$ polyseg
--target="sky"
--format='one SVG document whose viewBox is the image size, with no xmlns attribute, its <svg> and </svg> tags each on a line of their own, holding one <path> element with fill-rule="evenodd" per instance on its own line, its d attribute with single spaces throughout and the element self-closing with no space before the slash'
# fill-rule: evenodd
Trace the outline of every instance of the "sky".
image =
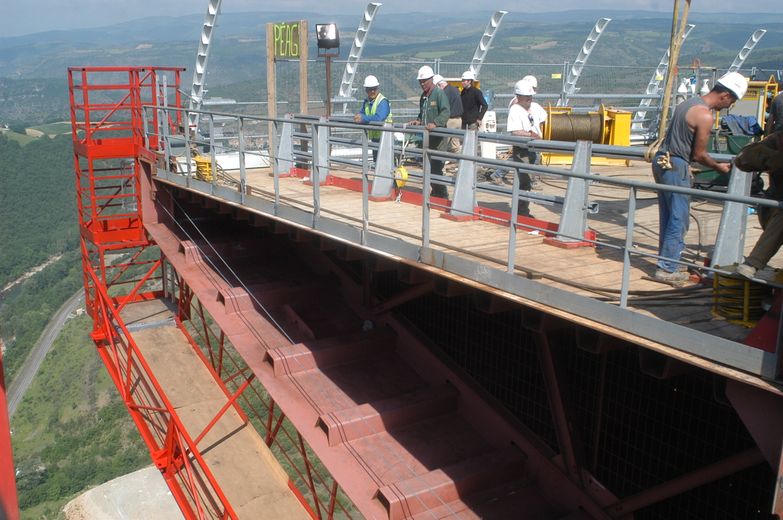
<svg viewBox="0 0 783 520">
<path fill-rule="evenodd" d="M 0 17 L 0 38 L 58 29 L 72 29 L 104 26 L 154 15 L 173 16 L 206 13 L 207 0 L 2 0 L 4 16 Z M 674 0 L 559 0 L 555 2 L 532 2 L 524 0 L 501 0 L 486 2 L 458 0 L 386 0 L 380 12 L 444 11 L 454 9 L 524 11 L 557 11 L 573 9 L 638 9 L 660 11 L 671 11 Z M 259 0 L 223 0 L 223 12 L 274 11 L 294 11 L 326 13 L 325 0 L 285 0 L 275 3 Z M 781 0 L 722 0 L 719 4 L 722 12 L 751 12 L 766 13 L 779 12 Z M 367 0 L 330 0 L 328 4 L 332 12 L 346 14 L 355 13 L 360 14 L 367 4 Z M 717 3 L 713 0 L 692 0 L 692 12 L 707 12 Z"/>
</svg>

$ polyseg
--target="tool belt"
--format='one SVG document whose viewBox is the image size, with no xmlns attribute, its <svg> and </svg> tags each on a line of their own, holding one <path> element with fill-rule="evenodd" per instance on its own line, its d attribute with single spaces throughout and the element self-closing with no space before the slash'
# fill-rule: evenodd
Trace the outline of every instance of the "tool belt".
<svg viewBox="0 0 783 520">
<path fill-rule="evenodd" d="M 659 152 L 656 156 L 655 160 L 657 165 L 664 170 L 670 170 L 674 168 L 671 162 L 671 154 L 667 151 L 665 152 Z"/>
</svg>

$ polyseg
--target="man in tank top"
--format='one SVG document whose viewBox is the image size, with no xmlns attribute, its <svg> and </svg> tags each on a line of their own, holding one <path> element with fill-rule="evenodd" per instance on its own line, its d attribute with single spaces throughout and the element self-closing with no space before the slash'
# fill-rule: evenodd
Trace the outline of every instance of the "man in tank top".
<svg viewBox="0 0 783 520">
<path fill-rule="evenodd" d="M 707 151 L 708 138 L 714 123 L 714 112 L 727 108 L 743 97 L 747 89 L 747 80 L 738 72 L 730 72 L 721 77 L 711 91 L 704 95 L 695 97 L 683 102 L 676 108 L 662 145 L 652 162 L 653 175 L 657 184 L 691 188 L 690 162 L 696 162 L 724 174 L 729 172 L 730 164 L 716 162 Z M 685 244 L 684 239 L 688 229 L 690 196 L 669 191 L 658 191 L 659 211 L 659 258 L 654 278 L 666 282 L 683 282 L 689 279 L 689 273 L 679 262 Z"/>
</svg>

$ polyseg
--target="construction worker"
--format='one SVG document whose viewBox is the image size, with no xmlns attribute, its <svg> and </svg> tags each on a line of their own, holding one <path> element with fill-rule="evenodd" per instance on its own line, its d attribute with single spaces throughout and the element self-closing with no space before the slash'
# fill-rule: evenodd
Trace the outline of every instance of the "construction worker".
<svg viewBox="0 0 783 520">
<path fill-rule="evenodd" d="M 447 96 L 449 101 L 450 115 L 445 128 L 452 129 L 460 129 L 462 125 L 463 106 L 459 90 L 452 85 L 450 85 L 441 75 L 437 74 L 433 77 L 433 81 Z M 448 151 L 455 153 L 459 152 L 461 147 L 459 138 L 455 137 L 448 138 Z"/>
<path fill-rule="evenodd" d="M 541 130 L 539 124 L 529 110 L 533 99 L 534 91 L 531 83 L 521 79 L 515 84 L 514 91 L 517 102 L 513 104 L 509 110 L 507 122 L 507 131 L 516 136 L 541 139 Z M 512 149 L 512 158 L 515 162 L 530 163 L 529 149 L 514 145 Z M 529 192 L 532 188 L 530 175 L 526 172 L 517 170 L 520 189 Z M 519 202 L 519 215 L 531 217 L 528 200 L 524 199 Z M 505 172 L 501 169 L 497 169 L 490 177 L 492 182 L 499 185 L 503 184 L 502 178 Z"/>
<path fill-rule="evenodd" d="M 444 129 L 450 116 L 449 102 L 445 93 L 434 84 L 433 79 L 435 75 L 431 67 L 426 65 L 419 68 L 417 75 L 417 79 L 422 90 L 419 102 L 419 111 L 417 119 L 411 120 L 408 124 L 424 126 L 429 132 L 439 127 Z M 444 151 L 447 144 L 447 138 L 441 136 L 429 135 L 429 149 Z M 435 180 L 432 182 L 431 197 L 449 198 L 446 186 Z M 444 161 L 439 159 L 430 158 L 430 170 L 433 175 L 443 175 Z"/>
<path fill-rule="evenodd" d="M 531 102 L 530 111 L 540 126 L 547 121 L 547 111 L 536 101 Z M 532 75 L 528 75 L 524 77 L 523 76 L 522 80 L 530 83 L 532 87 L 535 95 L 537 92 L 537 78 Z"/>
<path fill-rule="evenodd" d="M 675 110 L 662 145 L 652 161 L 652 172 L 657 183 L 670 186 L 691 187 L 690 162 L 696 162 L 727 175 L 731 164 L 716 162 L 707 152 L 708 139 L 714 124 L 714 111 L 728 108 L 744 96 L 748 86 L 748 80 L 736 72 L 730 72 L 721 77 L 707 94 L 693 97 L 679 104 Z M 681 283 L 689 280 L 689 272 L 678 264 L 685 245 L 684 238 L 689 226 L 689 211 L 690 197 L 684 194 L 661 190 L 658 194 L 659 210 L 659 257 L 654 277 L 659 281 Z"/>
<path fill-rule="evenodd" d="M 735 158 L 735 165 L 744 171 L 768 172 L 769 178 L 769 187 L 765 192 L 766 198 L 783 202 L 783 130 L 768 135 L 762 141 L 745 146 Z M 751 252 L 737 268 L 736 273 L 747 278 L 753 278 L 758 270 L 764 268 L 772 257 L 776 254 L 783 244 L 783 213 L 780 209 L 763 206 L 758 209 L 758 218 L 763 231 L 753 248 Z"/>
<path fill-rule="evenodd" d="M 471 70 L 464 71 L 461 78 L 462 86 L 461 96 L 463 109 L 461 125 L 462 128 L 477 129 L 488 108 L 488 105 L 481 90 L 475 87 L 474 84 L 476 77 L 475 73 Z"/>
<path fill-rule="evenodd" d="M 368 75 L 364 81 L 364 88 L 366 93 L 366 97 L 358 113 L 354 115 L 354 122 L 359 123 L 382 122 L 392 122 L 392 115 L 389 101 L 380 92 L 380 84 L 376 76 L 372 75 Z M 377 159 L 378 149 L 377 144 L 380 140 L 382 130 L 370 130 L 367 132 L 369 140 L 377 145 L 372 149 L 373 161 L 375 163 Z"/>
<path fill-rule="evenodd" d="M 774 132 L 783 131 L 783 92 L 780 92 L 773 100 L 769 108 L 769 115 L 765 127 L 765 135 L 768 135 Z"/>
</svg>

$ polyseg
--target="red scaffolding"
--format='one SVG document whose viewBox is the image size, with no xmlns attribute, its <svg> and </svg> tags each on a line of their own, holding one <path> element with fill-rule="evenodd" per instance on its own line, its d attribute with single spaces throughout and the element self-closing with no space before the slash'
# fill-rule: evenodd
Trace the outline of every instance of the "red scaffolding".
<svg viewBox="0 0 783 520">
<path fill-rule="evenodd" d="M 161 106 L 171 93 L 174 107 L 181 107 L 180 76 L 183 69 L 155 67 L 75 67 L 68 70 L 78 214 L 87 309 L 93 320 L 92 338 L 109 373 L 120 393 L 151 454 L 186 518 L 237 518 L 235 513 L 203 459 L 193 439 L 188 434 L 119 315 L 128 303 L 161 296 L 163 291 L 150 289 L 161 284 L 161 258 L 144 230 L 142 219 L 141 173 L 144 162 L 152 162 L 159 142 L 145 142 L 145 123 L 157 129 L 160 122 L 155 110 L 147 119 L 143 106 Z M 163 123 L 174 126 L 182 123 L 167 119 Z M 159 135 L 155 129 L 150 134 Z"/>
</svg>

